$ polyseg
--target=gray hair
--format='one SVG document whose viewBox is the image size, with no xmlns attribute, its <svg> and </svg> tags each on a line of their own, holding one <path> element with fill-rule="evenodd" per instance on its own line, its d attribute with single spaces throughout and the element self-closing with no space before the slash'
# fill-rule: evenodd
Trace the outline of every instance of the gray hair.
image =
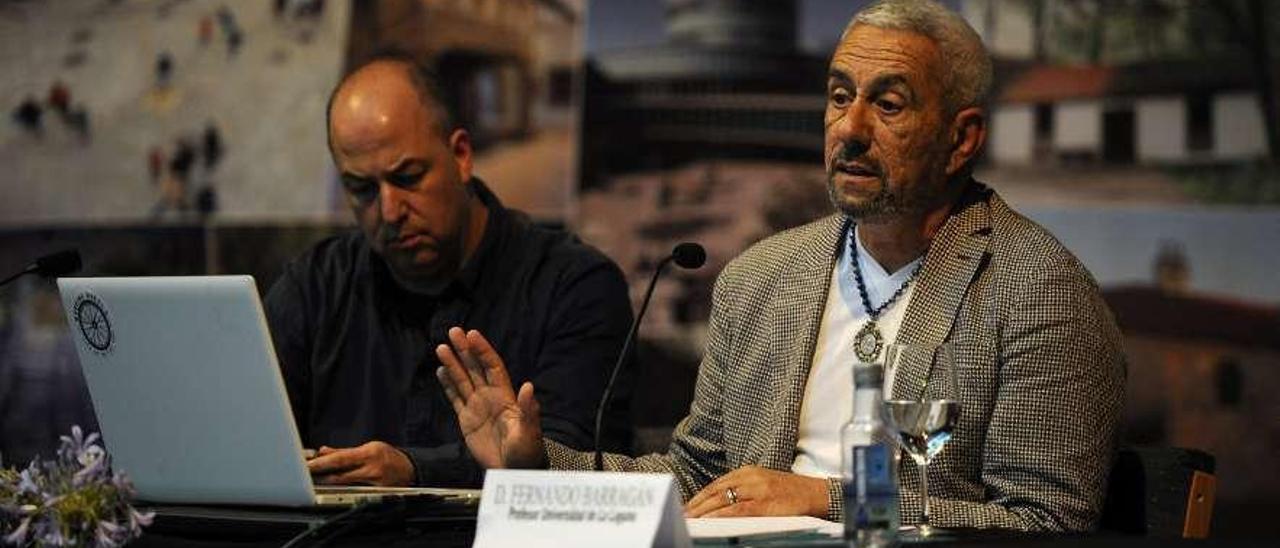
<svg viewBox="0 0 1280 548">
<path fill-rule="evenodd" d="M 881 0 L 857 13 L 840 36 L 842 43 L 854 27 L 860 24 L 878 28 L 906 31 L 922 35 L 933 41 L 943 55 L 944 100 L 947 108 L 954 112 L 973 106 L 982 106 L 987 100 L 992 81 L 992 61 L 979 35 L 961 16 L 932 0 Z"/>
</svg>

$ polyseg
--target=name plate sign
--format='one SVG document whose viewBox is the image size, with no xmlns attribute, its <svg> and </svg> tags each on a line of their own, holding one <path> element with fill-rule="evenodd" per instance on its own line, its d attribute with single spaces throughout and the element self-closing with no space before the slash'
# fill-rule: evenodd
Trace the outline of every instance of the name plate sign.
<svg viewBox="0 0 1280 548">
<path fill-rule="evenodd" d="M 486 473 L 478 515 L 474 548 L 519 546 L 523 548 L 548 547 L 596 547 L 607 545 L 611 548 L 686 548 L 692 545 L 683 516 L 680 499 L 672 476 L 663 474 L 546 471 L 540 470 L 491 470 Z"/>
</svg>

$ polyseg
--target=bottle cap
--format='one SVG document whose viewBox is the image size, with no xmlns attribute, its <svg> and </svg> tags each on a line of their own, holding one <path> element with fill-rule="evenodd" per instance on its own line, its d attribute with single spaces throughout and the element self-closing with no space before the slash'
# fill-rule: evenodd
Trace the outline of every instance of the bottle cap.
<svg viewBox="0 0 1280 548">
<path fill-rule="evenodd" d="M 883 387 L 884 374 L 882 365 L 871 363 L 859 363 L 854 366 L 854 382 L 855 388 L 876 388 Z"/>
</svg>

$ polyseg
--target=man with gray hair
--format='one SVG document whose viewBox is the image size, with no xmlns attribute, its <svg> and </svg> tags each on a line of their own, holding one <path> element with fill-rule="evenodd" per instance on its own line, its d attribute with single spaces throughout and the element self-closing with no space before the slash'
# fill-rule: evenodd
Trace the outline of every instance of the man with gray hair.
<svg viewBox="0 0 1280 548">
<path fill-rule="evenodd" d="M 1123 394 L 1125 367 L 1118 329 L 1090 274 L 1052 235 L 1011 209 L 993 190 L 972 179 L 972 165 L 988 134 L 984 102 L 991 82 L 991 63 L 977 34 L 957 15 L 931 1 L 880 1 L 853 17 L 829 62 L 824 157 L 835 214 L 756 243 L 722 271 L 714 290 L 708 342 L 689 414 L 677 427 L 667 453 L 640 457 L 605 456 L 606 469 L 672 473 L 681 489 L 689 516 L 806 515 L 841 520 L 839 429 L 852 411 L 851 364 L 878 361 L 884 344 L 951 344 L 954 350 L 961 412 L 948 446 L 931 464 L 930 521 L 938 526 L 1081 532 L 1098 526 Z M 532 384 L 512 389 L 502 364 L 479 332 L 456 330 L 437 351 L 444 366 L 438 371 L 474 457 L 485 466 L 591 469 L 592 456 L 541 438 Z M 927 365 L 896 371 L 891 390 L 893 399 L 920 399 L 930 374 Z M 916 522 L 921 515 L 920 475 L 904 464 L 900 492 L 903 522 Z"/>
</svg>

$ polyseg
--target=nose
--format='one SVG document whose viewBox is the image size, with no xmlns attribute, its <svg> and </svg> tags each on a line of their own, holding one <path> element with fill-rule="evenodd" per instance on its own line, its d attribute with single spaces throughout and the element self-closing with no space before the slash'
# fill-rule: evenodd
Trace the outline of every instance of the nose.
<svg viewBox="0 0 1280 548">
<path fill-rule="evenodd" d="M 869 149 L 872 137 L 872 126 L 870 118 L 873 114 L 868 103 L 860 97 L 847 107 L 843 117 L 835 123 L 834 136 L 842 145 L 841 158 L 850 159 L 863 155 Z"/>
<path fill-rule="evenodd" d="M 391 225 L 398 225 L 403 219 L 406 214 L 406 203 L 402 194 L 405 190 L 394 185 L 384 181 L 379 184 L 378 204 L 379 210 L 383 223 Z"/>
</svg>

